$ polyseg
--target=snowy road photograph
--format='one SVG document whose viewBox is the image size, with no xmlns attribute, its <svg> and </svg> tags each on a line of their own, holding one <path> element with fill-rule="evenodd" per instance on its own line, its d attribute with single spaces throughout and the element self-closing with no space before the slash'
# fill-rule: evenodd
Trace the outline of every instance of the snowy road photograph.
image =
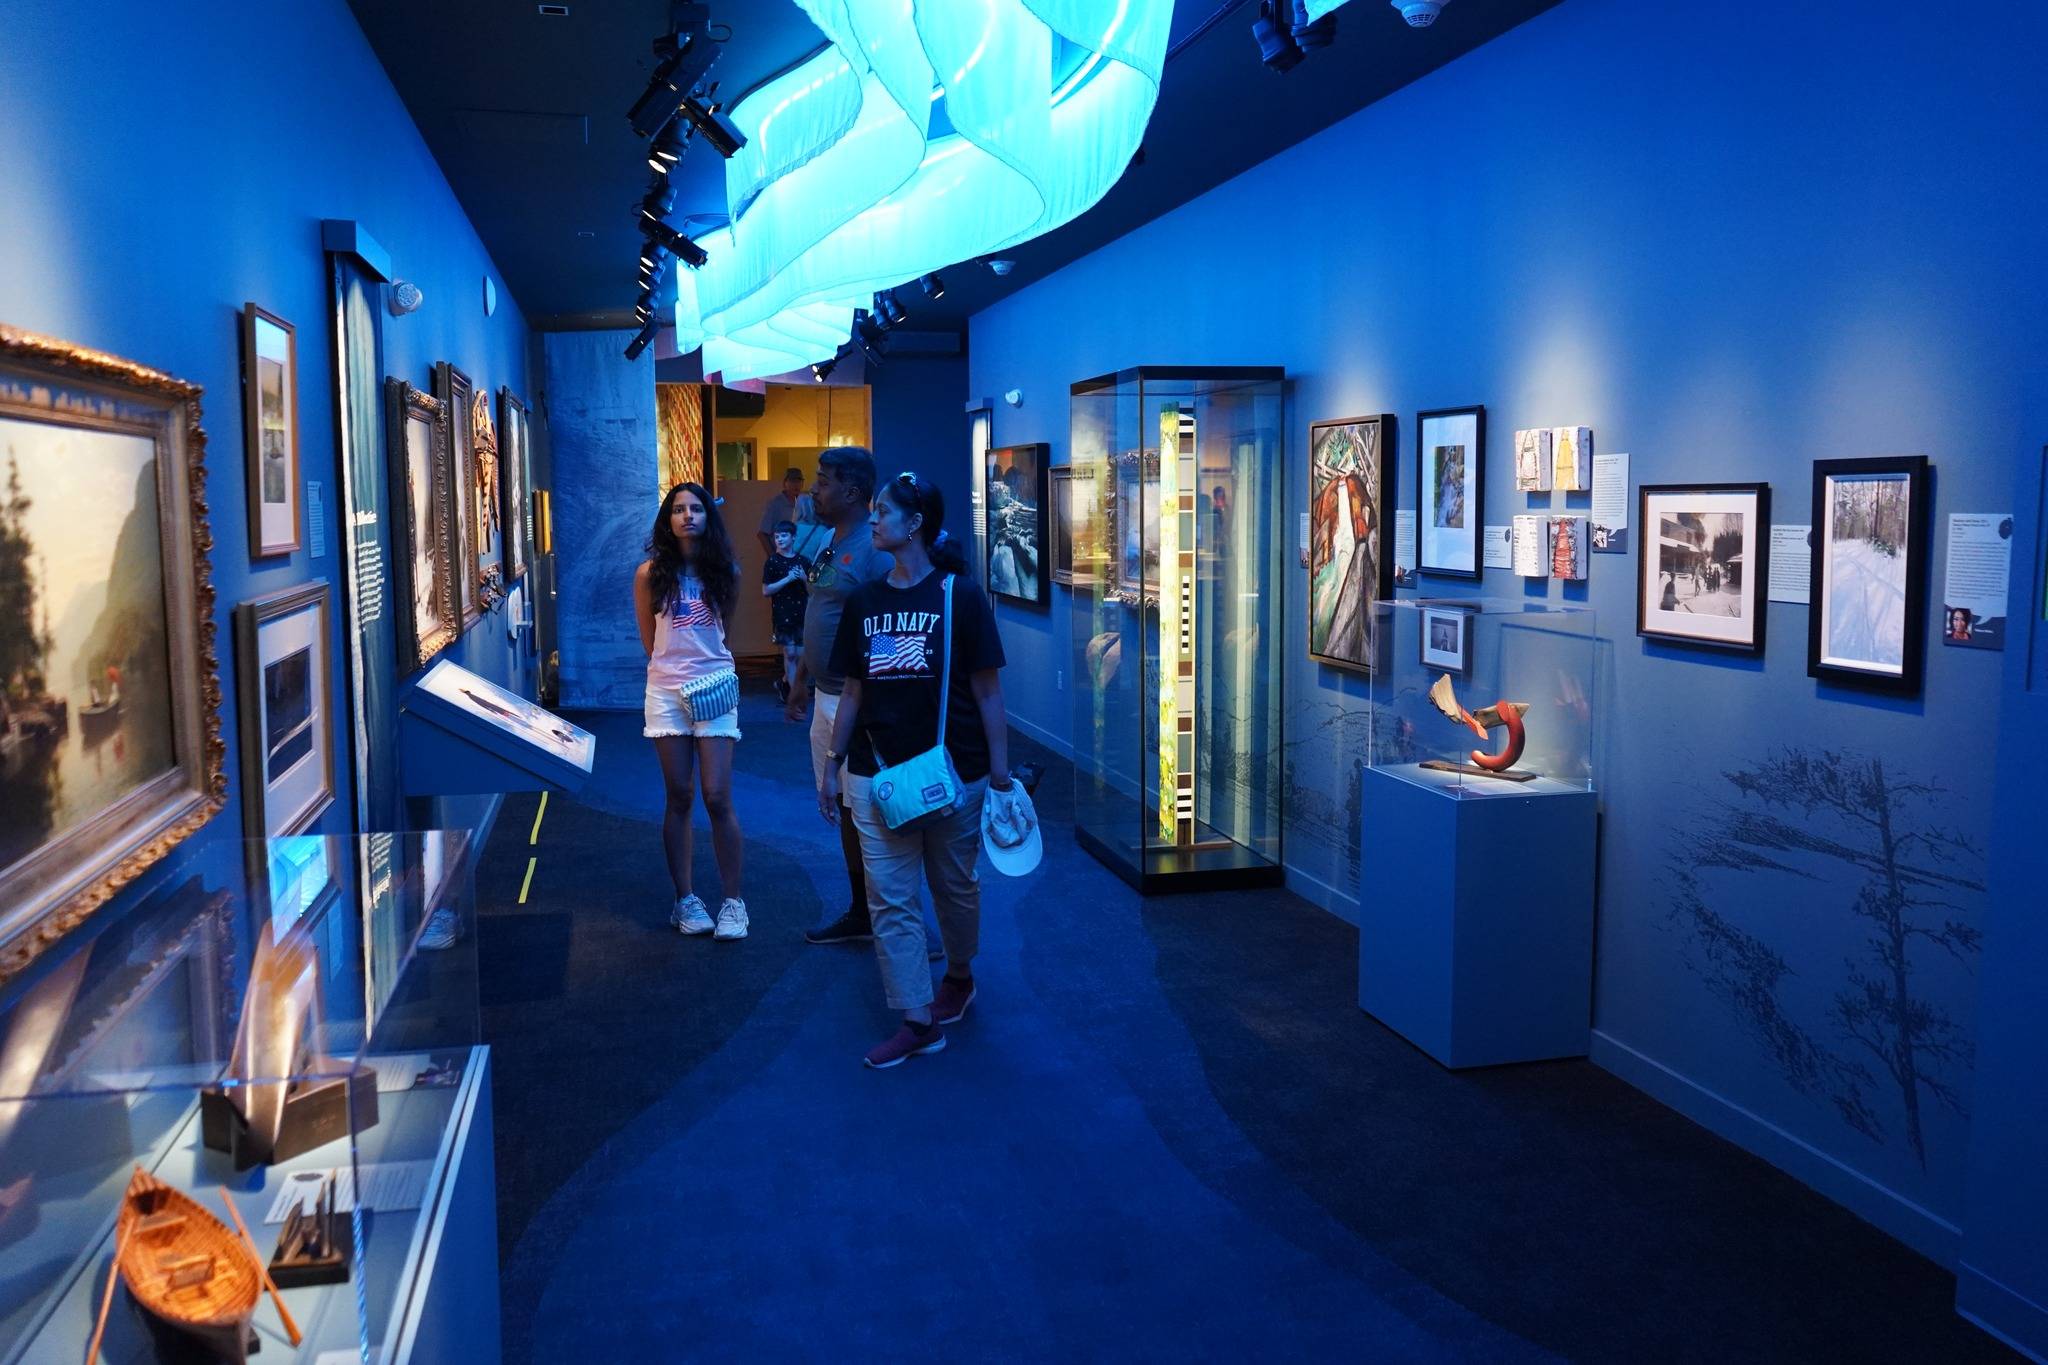
<svg viewBox="0 0 2048 1365">
<path fill-rule="evenodd" d="M 1909 686 L 1918 673 L 1919 648 L 1913 634 L 1923 604 L 1925 569 L 1919 562 L 1924 536 L 1922 490 L 1925 462 L 1923 457 L 1889 457 L 1885 459 L 1817 462 L 1815 500 L 1821 522 L 1812 593 L 1815 615 L 1809 640 L 1809 670 L 1838 670 L 1842 680 L 1893 689 Z"/>
</svg>

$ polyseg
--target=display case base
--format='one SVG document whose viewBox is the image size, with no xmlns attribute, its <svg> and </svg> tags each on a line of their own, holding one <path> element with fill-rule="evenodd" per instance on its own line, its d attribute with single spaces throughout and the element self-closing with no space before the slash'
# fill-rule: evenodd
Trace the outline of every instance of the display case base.
<svg viewBox="0 0 2048 1365">
<path fill-rule="evenodd" d="M 1384 769 L 1364 772 L 1364 867 L 1359 925 L 1359 1002 L 1362 1008 L 1447 1067 L 1461 1068 L 1586 1055 L 1589 1048 L 1597 803 L 1595 793 L 1547 781 L 1524 788 L 1490 787 L 1488 800 L 1459 799 L 1454 788 L 1436 789 Z"/>
<path fill-rule="evenodd" d="M 1143 895 L 1275 887 L 1284 884 L 1283 866 L 1205 828 L 1201 831 L 1212 836 L 1189 847 L 1157 846 L 1144 847 L 1105 840 L 1082 827 L 1076 826 L 1077 841 L 1086 851 Z"/>
</svg>

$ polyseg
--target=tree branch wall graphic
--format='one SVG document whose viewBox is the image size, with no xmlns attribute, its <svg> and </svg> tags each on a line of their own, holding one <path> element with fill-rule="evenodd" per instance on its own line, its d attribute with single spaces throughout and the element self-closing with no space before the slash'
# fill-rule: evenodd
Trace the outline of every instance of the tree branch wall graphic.
<svg viewBox="0 0 2048 1365">
<path fill-rule="evenodd" d="M 1731 1006 L 1789 1084 L 1802 1094 L 1831 1103 L 1848 1125 L 1877 1142 L 1888 1141 L 1887 1112 L 1893 1104 L 1918 1162 L 1927 1165 L 1922 1104 L 1932 1101 L 1965 1116 L 1964 1089 L 1972 1059 L 1967 1028 L 1923 992 L 1928 962 L 1945 956 L 1972 970 L 1982 934 L 1971 922 L 1984 890 L 1981 849 L 1958 829 L 1933 823 L 1945 791 L 1931 782 L 1900 780 L 1878 756 L 1786 748 L 1743 770 L 1723 774 L 1734 795 L 1710 801 L 1678 837 L 1670 858 L 1674 894 L 1669 917 L 1688 937 L 1687 963 Z M 1752 880 L 1760 874 L 1795 877 L 1814 884 L 1799 897 L 1807 903 L 1837 904 L 1863 922 L 1864 944 L 1847 958 L 1821 1034 L 1796 1020 L 1784 1005 L 1780 989 L 1794 970 L 1778 947 L 1735 922 L 1723 907 L 1763 903 Z"/>
</svg>

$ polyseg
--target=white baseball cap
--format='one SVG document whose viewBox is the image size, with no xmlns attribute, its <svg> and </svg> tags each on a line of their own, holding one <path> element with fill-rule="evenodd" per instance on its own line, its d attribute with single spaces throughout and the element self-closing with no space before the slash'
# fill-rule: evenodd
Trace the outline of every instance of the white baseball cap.
<svg viewBox="0 0 2048 1365">
<path fill-rule="evenodd" d="M 1037 816 L 1029 794 L 1022 782 L 1013 779 L 1010 790 L 1001 792 L 991 789 L 984 798 L 982 829 L 984 849 L 992 866 L 999 872 L 1011 876 L 1024 876 L 1036 869 L 1042 858 L 1042 839 Z"/>
</svg>

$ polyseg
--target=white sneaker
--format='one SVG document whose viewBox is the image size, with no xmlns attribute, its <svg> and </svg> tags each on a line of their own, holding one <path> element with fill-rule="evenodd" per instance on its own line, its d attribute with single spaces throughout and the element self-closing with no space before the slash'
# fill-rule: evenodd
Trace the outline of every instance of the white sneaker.
<svg viewBox="0 0 2048 1365">
<path fill-rule="evenodd" d="M 720 940 L 736 940 L 747 936 L 749 925 L 748 913 L 744 901 L 734 898 L 725 898 L 719 910 L 714 938 Z"/>
<path fill-rule="evenodd" d="M 697 935 L 713 931 L 713 921 L 702 899 L 693 894 L 675 900 L 670 919 L 671 924 L 684 935 Z"/>
<path fill-rule="evenodd" d="M 451 947 L 459 937 L 460 923 L 454 911 L 444 907 L 433 912 L 424 925 L 418 939 L 418 947 L 424 951 L 440 951 Z"/>
</svg>

